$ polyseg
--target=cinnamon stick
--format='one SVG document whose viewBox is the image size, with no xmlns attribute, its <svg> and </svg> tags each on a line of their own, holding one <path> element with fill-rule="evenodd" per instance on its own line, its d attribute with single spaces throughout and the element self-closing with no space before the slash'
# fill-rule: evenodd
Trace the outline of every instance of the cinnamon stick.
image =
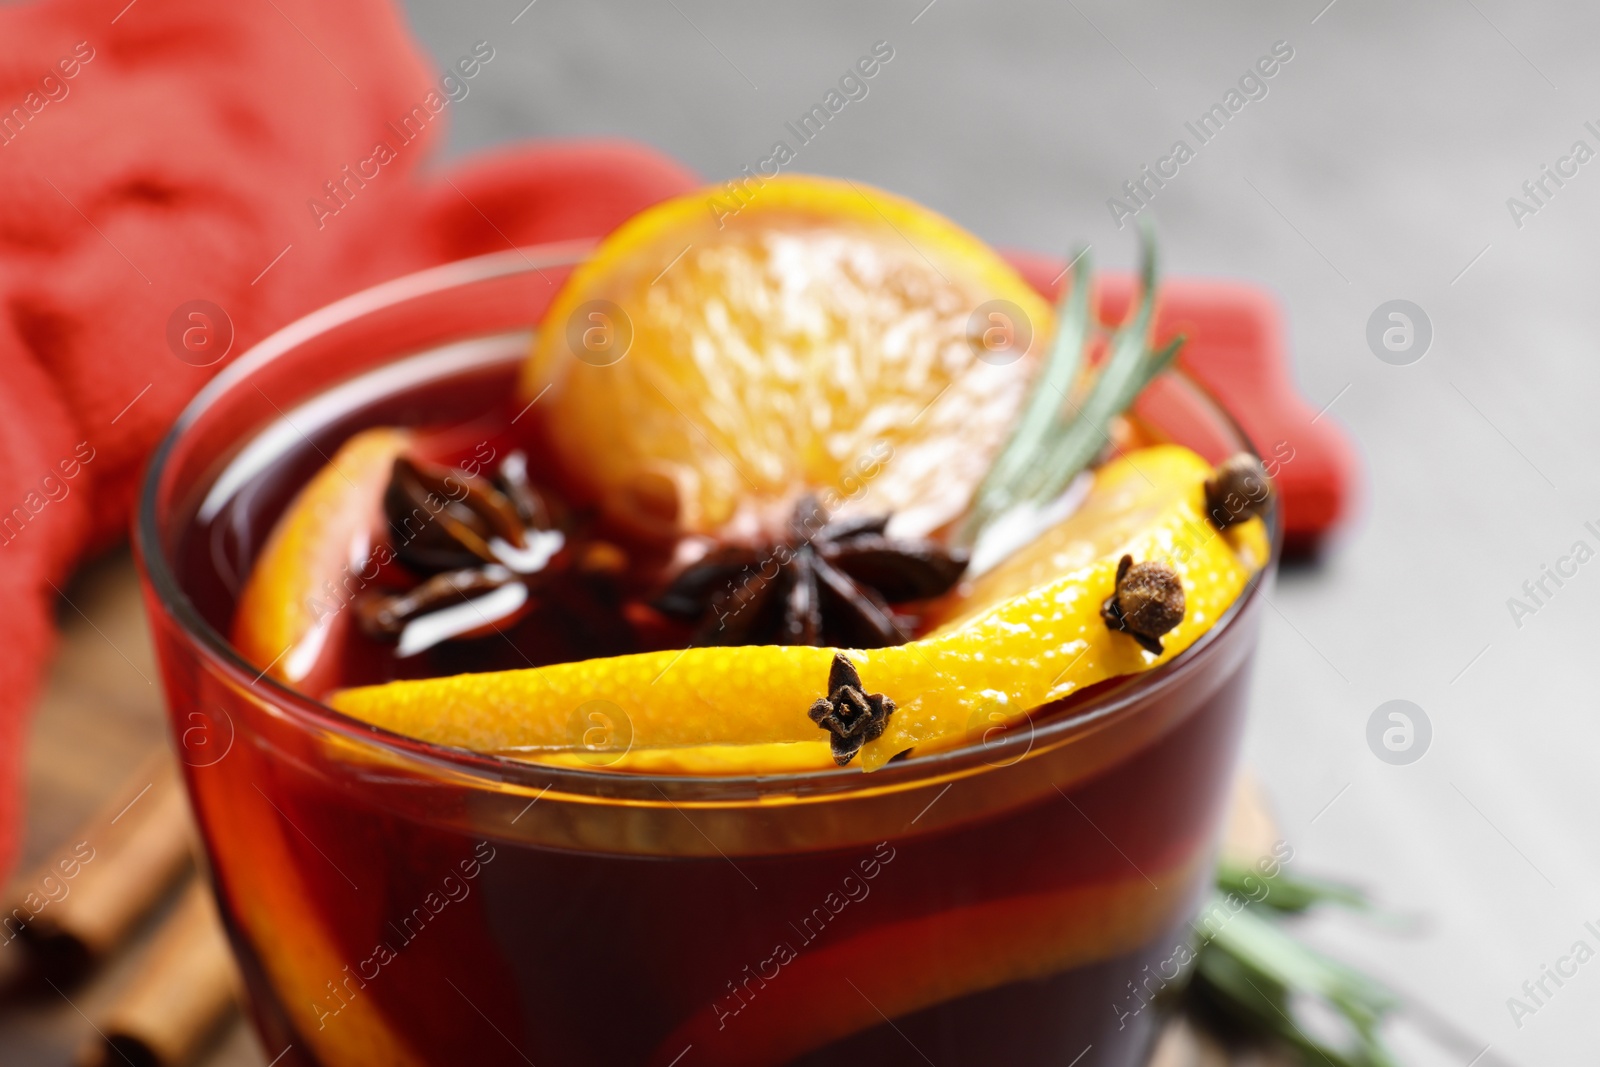
<svg viewBox="0 0 1600 1067">
<path fill-rule="evenodd" d="M 105 1067 L 125 1063 L 153 1067 L 179 1067 L 192 1061 L 214 1036 L 237 1000 L 239 977 L 209 891 L 202 878 L 191 878 L 171 913 L 144 954 L 127 989 L 97 1024 L 98 1035 L 78 1054 L 79 1067 Z"/>
<path fill-rule="evenodd" d="M 0 917 L 0 952 L 24 950 L 32 977 L 61 983 L 74 981 L 123 941 L 191 864 L 191 823 L 176 769 L 169 755 L 165 753 L 149 761 L 53 855 L 15 883 Z"/>
</svg>

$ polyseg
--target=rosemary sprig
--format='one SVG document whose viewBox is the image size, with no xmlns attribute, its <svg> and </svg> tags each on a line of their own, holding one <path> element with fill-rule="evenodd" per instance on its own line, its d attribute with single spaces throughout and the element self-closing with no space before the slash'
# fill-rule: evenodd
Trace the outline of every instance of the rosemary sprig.
<svg viewBox="0 0 1600 1067">
<path fill-rule="evenodd" d="M 1273 882 L 1271 892 L 1257 902 L 1279 912 L 1299 914 L 1318 904 L 1328 903 L 1342 906 L 1351 910 L 1371 913 L 1371 902 L 1362 891 L 1345 883 L 1301 875 L 1292 878 L 1282 873 Z M 1259 885 L 1259 875 L 1254 868 L 1224 859 L 1219 862 L 1215 878 L 1216 889 L 1225 894 L 1231 893 L 1241 899 L 1251 899 L 1253 884 Z"/>
<path fill-rule="evenodd" d="M 1401 1000 L 1384 985 L 1296 940 L 1273 915 L 1297 914 L 1320 902 L 1365 910 L 1369 906 L 1364 895 L 1349 886 L 1279 874 L 1265 900 L 1238 910 L 1228 922 L 1207 933 L 1198 955 L 1191 991 L 1252 1030 L 1275 1037 L 1300 1050 L 1307 1063 L 1340 1067 L 1398 1067 L 1398 1061 L 1381 1038 L 1384 1020 L 1403 1006 Z M 1326 1028 L 1305 1020 L 1307 1001 L 1318 1002 L 1326 1014 L 1344 1021 L 1347 1040 L 1334 1044 L 1315 1035 Z M 1245 872 L 1223 866 L 1217 877 L 1218 890 L 1238 900 Z"/>
<path fill-rule="evenodd" d="M 1075 387 L 1090 335 L 1092 262 L 1088 246 L 1083 248 L 1073 257 L 1068 286 L 1058 307 L 1057 329 L 1038 380 L 1034 384 L 1016 428 L 979 487 L 969 519 L 969 529 L 979 531 L 989 521 L 1017 505 L 1020 488 L 1038 457 L 1048 449 L 1053 436 L 1058 435 L 1062 404 Z"/>
<path fill-rule="evenodd" d="M 1110 336 L 1107 357 L 1086 387 L 1079 382 L 1086 370 L 1088 346 L 1097 333 L 1091 306 L 1092 270 L 1087 248 L 1074 258 L 1069 286 L 1058 307 L 1057 332 L 1016 428 L 975 494 L 973 506 L 957 540 L 984 557 L 983 541 L 1003 528 L 1043 514 L 1110 440 L 1108 430 L 1113 420 L 1127 409 L 1153 378 L 1172 361 L 1184 342 L 1182 336 L 1157 349 L 1149 341 L 1157 283 L 1157 258 L 1153 229 L 1145 222 L 1140 227 L 1141 258 L 1139 298 L 1130 315 Z M 1075 392 L 1083 392 L 1081 404 L 1074 401 Z"/>
</svg>

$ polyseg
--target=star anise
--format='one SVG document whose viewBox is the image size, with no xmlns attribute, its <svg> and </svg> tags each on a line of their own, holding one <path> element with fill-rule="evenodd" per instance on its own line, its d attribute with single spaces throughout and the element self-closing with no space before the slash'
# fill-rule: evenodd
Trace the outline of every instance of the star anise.
<svg viewBox="0 0 1600 1067">
<path fill-rule="evenodd" d="M 396 459 L 383 502 L 393 545 L 399 559 L 416 572 L 430 574 L 495 563 L 528 573 L 539 570 L 561 545 L 561 535 L 554 530 L 547 506 L 527 481 L 525 459 L 515 451 L 502 462 L 494 481 L 463 470 L 403 456 Z M 528 556 L 535 539 L 541 544 Z"/>
<path fill-rule="evenodd" d="M 514 577 L 509 570 L 497 564 L 478 568 L 467 568 L 440 573 L 403 592 L 366 597 L 356 601 L 357 616 L 361 626 L 369 635 L 399 638 L 410 622 L 422 616 L 496 590 L 510 584 Z"/>
<path fill-rule="evenodd" d="M 935 597 L 951 589 L 967 567 L 967 553 L 929 540 L 888 537 L 888 515 L 830 521 L 816 500 L 807 496 L 796 507 L 786 537 L 764 545 L 723 545 L 685 569 L 654 602 L 668 616 L 696 621 L 693 645 L 831 645 L 854 648 L 880 647 L 904 643 L 911 636 L 891 605 Z"/>
<path fill-rule="evenodd" d="M 398 457 L 383 500 L 394 557 L 424 580 L 408 590 L 369 590 L 357 601 L 357 620 L 370 637 L 400 640 L 401 655 L 409 655 L 444 640 L 476 636 L 517 620 L 532 607 L 532 587 L 545 579 L 552 562 L 565 544 L 565 535 L 555 527 L 544 500 L 528 481 L 524 456 L 514 451 L 504 459 L 492 478 L 409 457 Z M 411 624 L 430 616 L 439 624 L 408 632 Z M 478 609 L 445 614 L 470 602 Z M 516 588 L 520 591 L 489 599 L 489 595 Z"/>
<path fill-rule="evenodd" d="M 866 694 L 857 669 L 843 653 L 835 653 L 830 670 L 827 697 L 817 700 L 807 713 L 814 723 L 829 731 L 831 751 L 836 763 L 840 766 L 847 765 L 864 744 L 882 735 L 886 728 L 888 717 L 897 708 L 893 701 L 881 694 Z"/>
</svg>

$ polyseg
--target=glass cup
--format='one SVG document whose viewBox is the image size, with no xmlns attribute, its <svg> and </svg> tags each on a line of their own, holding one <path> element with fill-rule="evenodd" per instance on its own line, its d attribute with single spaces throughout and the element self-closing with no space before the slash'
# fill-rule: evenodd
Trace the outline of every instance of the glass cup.
<svg viewBox="0 0 1600 1067">
<path fill-rule="evenodd" d="M 964 747 L 883 767 L 755 777 L 655 776 L 520 762 L 432 746 L 359 723 L 278 683 L 235 653 L 224 637 L 248 562 L 293 491 L 349 434 L 372 425 L 473 418 L 510 391 L 536 321 L 587 244 L 560 244 L 482 257 L 404 277 L 332 304 L 268 338 L 219 375 L 189 406 L 153 457 L 141 496 L 135 539 L 174 732 L 215 889 L 268 1057 L 287 1065 L 537 1064 L 541 1067 L 984 1064 L 1123 1067 L 1143 1062 L 1160 1019 L 1150 994 L 1171 981 L 1196 908 L 1207 892 L 1243 717 L 1266 568 L 1202 640 L 1158 670 L 1091 690 L 1009 729 L 978 718 Z M 1235 426 L 1189 380 L 1169 371 L 1142 396 L 1135 416 L 1150 431 L 1217 460 L 1249 446 Z"/>
</svg>

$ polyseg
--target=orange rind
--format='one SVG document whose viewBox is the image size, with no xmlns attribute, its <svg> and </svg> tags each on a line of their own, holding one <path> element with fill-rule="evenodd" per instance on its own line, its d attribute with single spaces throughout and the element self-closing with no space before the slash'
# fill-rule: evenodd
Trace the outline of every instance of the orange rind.
<svg viewBox="0 0 1600 1067">
<path fill-rule="evenodd" d="M 349 601 L 366 585 L 363 574 L 383 525 L 381 502 L 395 460 L 412 444 L 413 435 L 400 429 L 376 428 L 352 436 L 295 496 L 270 534 L 242 592 L 235 617 L 233 643 L 241 654 L 269 675 L 315 695 L 331 678 L 341 635 L 350 625 Z"/>
<path fill-rule="evenodd" d="M 1167 444 L 1134 452 L 1102 467 L 1078 512 L 949 601 L 947 620 L 919 640 L 884 648 L 848 652 L 869 691 L 886 694 L 897 706 L 883 735 L 862 747 L 860 766 L 875 769 L 903 750 L 968 737 L 1109 678 L 1143 672 L 1173 659 L 1214 625 L 1245 589 L 1265 551 L 1265 532 L 1256 519 L 1219 534 L 1205 517 L 1204 481 L 1212 468 L 1189 450 Z M 487 752 L 582 752 L 591 722 L 582 709 L 602 708 L 607 721 L 639 749 L 815 742 L 820 733 L 806 712 L 826 687 L 834 648 L 753 646 L 671 650 L 526 669 L 392 683 L 338 691 L 329 698 L 334 708 L 373 725 L 432 743 Z M 1123 555 L 1169 562 L 1182 581 L 1188 610 L 1156 656 L 1105 625 L 1099 609 L 1113 590 L 1118 559 Z"/>
</svg>

